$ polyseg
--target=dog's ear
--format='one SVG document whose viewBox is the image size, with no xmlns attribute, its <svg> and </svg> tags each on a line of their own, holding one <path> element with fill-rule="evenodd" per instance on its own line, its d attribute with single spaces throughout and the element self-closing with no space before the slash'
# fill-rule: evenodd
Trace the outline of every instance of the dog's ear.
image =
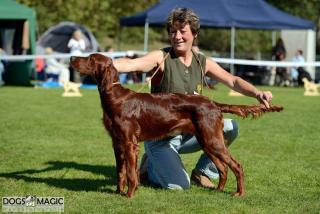
<svg viewBox="0 0 320 214">
<path fill-rule="evenodd" d="M 113 62 L 111 58 L 101 55 L 100 55 L 96 58 L 98 58 L 96 65 L 97 66 L 96 69 L 95 77 L 98 83 L 99 82 L 100 82 L 102 87 L 101 86 L 102 90 L 106 89 L 106 90 L 111 87 L 112 87 L 112 83 L 119 82 L 118 72 L 114 66 L 113 67 Z"/>
<path fill-rule="evenodd" d="M 94 75 L 95 77 L 100 76 L 104 76 L 102 75 L 106 72 L 108 65 L 107 61 L 103 55 L 97 54 L 93 54 L 89 56 L 91 57 L 90 58 L 89 65 L 92 69 L 94 71 Z"/>
<path fill-rule="evenodd" d="M 105 72 L 104 77 L 106 81 L 110 84 L 114 83 L 119 81 L 118 72 L 114 66 L 113 67 L 113 62 L 111 58 L 107 57 L 106 56 L 105 67 Z"/>
<path fill-rule="evenodd" d="M 110 64 L 111 63 L 109 66 L 110 74 L 112 77 L 112 81 L 113 83 L 121 81 L 119 79 L 119 75 L 118 71 L 114 66 L 112 60 L 110 60 Z"/>
</svg>

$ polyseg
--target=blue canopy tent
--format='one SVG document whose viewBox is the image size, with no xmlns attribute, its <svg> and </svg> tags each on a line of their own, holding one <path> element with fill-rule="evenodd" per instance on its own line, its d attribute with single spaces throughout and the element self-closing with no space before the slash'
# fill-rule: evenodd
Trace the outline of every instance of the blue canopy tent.
<svg viewBox="0 0 320 214">
<path fill-rule="evenodd" d="M 165 24 L 167 17 L 171 10 L 177 7 L 183 7 L 190 8 L 196 12 L 199 15 L 201 27 L 210 28 L 231 28 L 231 58 L 234 58 L 235 36 L 235 28 L 248 29 L 264 29 L 269 30 L 292 29 L 314 29 L 314 23 L 310 21 L 299 18 L 283 12 L 267 3 L 263 0 L 198 0 L 160 0 L 159 2 L 146 10 L 135 15 L 121 18 L 120 23 L 121 26 L 145 26 L 145 32 L 144 49 L 147 50 L 148 38 L 148 30 L 149 26 L 162 26 Z"/>
</svg>

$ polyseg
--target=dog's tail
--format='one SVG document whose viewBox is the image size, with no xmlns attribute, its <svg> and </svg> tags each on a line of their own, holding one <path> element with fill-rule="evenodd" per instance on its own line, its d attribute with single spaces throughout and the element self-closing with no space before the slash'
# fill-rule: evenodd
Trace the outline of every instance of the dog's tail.
<svg viewBox="0 0 320 214">
<path fill-rule="evenodd" d="M 262 104 L 258 105 L 236 105 L 224 104 L 215 102 L 216 106 L 217 105 L 221 112 L 235 114 L 243 118 L 246 118 L 251 115 L 254 118 L 260 117 L 263 114 L 267 112 L 279 112 L 283 110 L 283 108 L 282 106 L 272 105 L 270 103 L 270 108 L 264 107 L 266 106 Z"/>
</svg>

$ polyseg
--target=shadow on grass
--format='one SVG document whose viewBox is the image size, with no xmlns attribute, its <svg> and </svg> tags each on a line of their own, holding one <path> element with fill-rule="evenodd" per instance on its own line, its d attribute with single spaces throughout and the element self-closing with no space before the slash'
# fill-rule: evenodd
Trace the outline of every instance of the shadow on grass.
<svg viewBox="0 0 320 214">
<path fill-rule="evenodd" d="M 115 190 L 105 187 L 108 186 L 116 185 L 116 170 L 114 166 L 93 165 L 76 163 L 77 162 L 48 161 L 50 162 L 45 163 L 51 165 L 46 168 L 37 170 L 38 169 L 32 169 L 26 170 L 7 173 L 0 173 L 0 177 L 19 180 L 23 180 L 27 182 L 33 183 L 35 182 L 39 183 L 43 183 L 59 188 L 67 189 L 73 191 L 94 191 L 111 193 L 115 193 Z M 98 179 L 76 178 L 64 178 L 69 169 L 72 169 L 84 171 L 99 175 L 104 175 L 106 179 Z M 62 176 L 54 178 L 38 177 L 32 176 L 34 174 L 52 171 L 56 171 L 58 170 L 65 170 L 65 172 Z"/>
<path fill-rule="evenodd" d="M 45 164 L 50 166 L 43 169 L 31 169 L 7 173 L 0 173 L 0 178 L 5 178 L 18 180 L 22 180 L 26 182 L 33 183 L 42 183 L 58 188 L 66 189 L 72 191 L 104 192 L 111 194 L 117 194 L 115 190 L 117 187 L 111 188 L 109 186 L 116 186 L 116 171 L 115 166 L 94 165 L 84 164 L 73 162 L 54 161 L 50 161 L 45 163 Z M 81 171 L 89 172 L 98 175 L 102 175 L 106 178 L 102 179 L 75 178 L 64 178 L 67 173 L 70 169 Z M 37 178 L 34 174 L 44 173 L 52 171 L 62 171 L 61 176 L 57 177 L 40 177 L 38 174 Z M 141 184 L 145 187 L 149 187 L 157 189 L 162 187 L 157 185 L 148 183 L 149 184 Z M 232 193 L 229 191 L 215 191 L 226 195 L 230 195 Z M 215 190 L 204 188 L 205 191 L 213 191 Z"/>
</svg>

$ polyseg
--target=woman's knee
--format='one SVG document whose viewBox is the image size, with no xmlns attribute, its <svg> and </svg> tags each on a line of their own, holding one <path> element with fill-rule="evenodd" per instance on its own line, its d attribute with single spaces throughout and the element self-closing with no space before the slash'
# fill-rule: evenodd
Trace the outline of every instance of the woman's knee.
<svg viewBox="0 0 320 214">
<path fill-rule="evenodd" d="M 159 179 L 161 186 L 166 189 L 175 190 L 182 190 L 189 189 L 191 185 L 190 180 L 190 178 L 185 170 L 183 168 L 182 170 L 176 169 L 176 173 L 174 175 L 171 173 L 170 172 L 164 176 Z M 169 175 L 171 174 L 171 176 Z"/>
<path fill-rule="evenodd" d="M 235 140 L 238 135 L 239 131 L 238 126 L 238 124 L 235 120 L 231 119 L 224 119 L 224 128 L 223 130 L 225 139 L 227 142 L 228 146 Z"/>
<path fill-rule="evenodd" d="M 177 181 L 176 182 L 167 184 L 165 188 L 167 189 L 174 190 L 184 190 L 189 189 L 191 185 L 190 183 L 190 179 L 189 178 L 187 179 L 180 179 Z"/>
</svg>

